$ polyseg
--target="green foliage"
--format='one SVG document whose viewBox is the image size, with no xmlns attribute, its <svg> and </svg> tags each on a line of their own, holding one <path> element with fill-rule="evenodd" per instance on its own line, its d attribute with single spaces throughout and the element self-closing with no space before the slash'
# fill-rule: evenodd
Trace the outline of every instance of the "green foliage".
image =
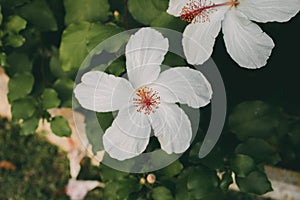
<svg viewBox="0 0 300 200">
<path fill-rule="evenodd" d="M 170 190 L 165 187 L 161 186 L 159 187 L 154 188 L 152 192 L 152 196 L 153 200 L 170 200 L 174 199 Z"/>
<path fill-rule="evenodd" d="M 61 116 L 56 116 L 58 117 L 54 117 L 51 122 L 51 129 L 53 132 L 54 133 L 58 136 L 63 137 L 70 137 L 71 135 L 71 130 L 70 128 L 67 120 Z"/>
<path fill-rule="evenodd" d="M 24 120 L 29 118 L 32 117 L 36 110 L 36 103 L 33 98 L 29 97 L 25 97 L 27 98 L 22 98 L 12 102 L 12 106 L 11 110 L 13 118 L 16 121 L 20 119 L 22 119 Z"/>
<path fill-rule="evenodd" d="M 41 31 L 55 31 L 59 28 L 58 27 L 56 20 L 53 13 L 49 7 L 46 1 L 47 0 L 34 0 L 29 3 L 22 6 L 17 9 L 17 12 L 36 28 Z"/>
<path fill-rule="evenodd" d="M 146 0 L 142 1 L 136 0 L 129 0 L 128 3 L 128 8 L 134 19 L 141 23 L 145 25 L 150 25 L 152 21 L 156 19 L 162 13 L 166 11 L 168 3 L 168 1 L 164 0 Z"/>
<path fill-rule="evenodd" d="M 274 165 L 280 161 L 280 156 L 276 152 L 272 146 L 263 140 L 261 139 L 249 139 L 249 140 L 245 142 L 238 145 L 236 149 L 236 153 L 243 154 L 253 157 L 256 162 L 257 163 L 261 163 L 261 162 L 270 164 Z"/>
<path fill-rule="evenodd" d="M 48 88 L 46 89 L 45 89 L 41 97 L 42 99 L 43 108 L 46 110 L 50 108 L 58 107 L 60 103 L 60 98 L 59 100 L 57 92 L 54 89 Z"/>
<path fill-rule="evenodd" d="M 231 167 L 232 169 L 238 177 L 246 177 L 250 173 L 256 169 L 255 161 L 250 157 L 246 155 L 238 154 L 232 159 L 231 163 Z"/>
<path fill-rule="evenodd" d="M 269 182 L 267 177 L 266 174 L 258 171 L 253 171 L 255 172 L 251 172 L 247 177 L 243 178 L 241 178 L 237 177 L 236 181 L 239 186 L 240 190 L 244 192 L 249 192 L 254 193 L 259 195 L 264 194 L 270 191 L 272 191 L 271 183 Z"/>
<path fill-rule="evenodd" d="M 278 114 L 275 109 L 271 106 L 261 101 L 252 101 L 250 102 L 244 102 L 236 106 L 231 114 L 229 118 L 229 125 L 232 132 L 236 133 L 238 138 L 244 140 L 250 137 L 268 137 L 274 133 L 275 129 L 279 124 Z"/>
<path fill-rule="evenodd" d="M 78 69 L 89 52 L 101 42 L 107 38 L 122 31 L 122 29 L 112 24 L 108 24 L 104 25 L 100 23 L 91 23 L 86 21 L 82 21 L 75 24 L 70 24 L 63 32 L 61 45 L 59 50 L 60 60 L 62 64 L 62 69 L 65 71 L 69 71 L 73 69 Z"/>
<path fill-rule="evenodd" d="M 32 74 L 28 73 L 23 73 L 21 74 L 17 73 L 10 79 L 8 87 L 9 88 L 9 92 L 8 97 L 10 101 L 11 102 L 17 99 L 18 99 L 22 98 L 26 96 L 31 92 L 34 82 L 34 78 Z"/>
<path fill-rule="evenodd" d="M 108 0 L 79 0 L 75 1 L 71 0 L 64 0 L 64 4 L 66 11 L 65 20 L 65 24 L 68 25 L 72 23 L 74 23 L 84 21 L 95 22 L 100 21 L 104 22 L 107 21 L 109 14 L 109 7 Z"/>
</svg>

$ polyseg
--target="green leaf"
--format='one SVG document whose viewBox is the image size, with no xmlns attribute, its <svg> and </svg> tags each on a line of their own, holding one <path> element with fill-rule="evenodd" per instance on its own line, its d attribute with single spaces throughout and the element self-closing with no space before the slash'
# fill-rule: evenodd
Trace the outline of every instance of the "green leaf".
<svg viewBox="0 0 300 200">
<path fill-rule="evenodd" d="M 5 67 L 8 66 L 6 53 L 5 52 L 1 52 L 0 55 L 0 65 L 1 67 Z"/>
<path fill-rule="evenodd" d="M 250 101 L 248 102 L 244 102 L 235 107 L 233 111 L 229 117 L 229 127 L 232 132 L 236 134 L 239 139 L 244 140 L 250 137 L 267 137 L 274 134 L 276 128 L 279 124 L 278 114 L 274 108 L 267 104 L 261 101 Z"/>
<path fill-rule="evenodd" d="M 14 51 L 14 52 L 8 55 L 7 60 L 10 66 L 9 71 L 14 74 L 14 73 L 18 73 L 31 72 L 32 68 L 33 65 L 32 60 L 30 60 L 27 54 L 19 53 L 18 53 Z"/>
<path fill-rule="evenodd" d="M 276 153 L 272 146 L 263 140 L 261 139 L 249 139 L 249 140 L 243 143 L 239 144 L 235 150 L 235 152 L 239 154 L 243 154 L 247 155 L 251 157 L 255 160 L 256 163 L 266 163 L 274 165 L 280 161 L 280 157 L 278 153 Z"/>
<path fill-rule="evenodd" d="M 46 110 L 50 108 L 53 108 L 59 106 L 60 102 L 60 100 L 59 100 L 57 92 L 53 89 L 49 88 L 46 88 L 41 96 L 43 108 Z"/>
<path fill-rule="evenodd" d="M 153 200 L 172 200 L 174 199 L 172 194 L 170 190 L 168 188 L 161 186 L 157 187 L 152 190 L 152 196 Z"/>
<path fill-rule="evenodd" d="M 246 192 L 253 193 L 260 195 L 264 194 L 270 191 L 272 191 L 272 187 L 265 173 L 263 173 L 259 171 L 255 171 L 251 173 L 245 178 L 241 178 L 237 177 L 236 180 L 239 187 L 242 192 Z"/>
<path fill-rule="evenodd" d="M 108 200 L 116 200 L 116 193 L 119 187 L 119 183 L 115 181 L 110 181 L 106 183 L 105 182 L 105 186 L 103 190 L 103 199 Z"/>
<path fill-rule="evenodd" d="M 57 92 L 59 97 L 62 101 L 66 101 L 72 98 L 72 96 L 74 84 L 73 80 L 66 78 L 60 78 L 62 79 L 57 79 L 53 86 L 54 88 Z"/>
<path fill-rule="evenodd" d="M 168 1 L 166 0 L 142 0 L 144 1 L 138 0 L 128 0 L 128 7 L 129 11 L 135 20 L 145 25 L 150 25 L 153 20 L 159 17 L 161 13 L 166 11 L 168 6 Z"/>
<path fill-rule="evenodd" d="M 256 169 L 255 161 L 249 156 L 241 154 L 238 154 L 232 159 L 231 164 L 231 168 L 235 173 L 238 177 L 245 177 L 250 173 Z"/>
<path fill-rule="evenodd" d="M 0 26 L 2 23 L 3 18 L 2 11 L 2 6 L 0 4 Z"/>
<path fill-rule="evenodd" d="M 163 12 L 151 22 L 151 26 L 154 27 L 161 27 L 170 29 L 175 30 L 182 32 L 187 24 L 187 23 L 181 20 L 180 19 L 179 17 L 175 17 L 165 12 Z"/>
<path fill-rule="evenodd" d="M 178 161 L 180 160 L 177 160 L 170 165 L 166 167 L 161 170 L 157 171 L 157 174 L 158 176 L 167 177 L 169 178 L 175 176 L 180 173 L 183 168 L 183 165 Z"/>
<path fill-rule="evenodd" d="M 20 119 L 26 120 L 27 119 L 31 117 L 32 117 L 35 112 L 36 108 L 36 102 L 33 98 L 27 97 L 28 98 L 19 99 L 15 101 L 12 102 L 12 108 L 11 108 L 13 119 L 14 121 L 18 121 Z"/>
<path fill-rule="evenodd" d="M 11 32 L 17 34 L 22 30 L 26 28 L 26 24 L 27 24 L 26 20 L 25 20 L 19 16 L 15 15 L 9 17 L 7 23 L 6 21 L 5 27 L 8 32 Z"/>
<path fill-rule="evenodd" d="M 136 177 L 130 176 L 130 177 L 123 179 L 119 181 L 119 187 L 116 193 L 118 199 L 128 199 L 128 196 L 132 193 L 136 192 L 140 190 L 142 186 L 139 182 L 139 181 Z"/>
<path fill-rule="evenodd" d="M 23 122 L 20 126 L 21 130 L 20 128 L 20 133 L 21 135 L 25 135 L 34 134 L 36 129 L 37 129 L 39 123 L 39 119 L 35 117 L 33 117 L 31 118 L 23 121 Z"/>
<path fill-rule="evenodd" d="M 59 51 L 60 59 L 62 66 L 63 71 L 69 71 L 73 69 L 78 69 L 82 63 L 85 58 L 92 49 L 107 38 L 113 35 L 122 31 L 123 29 L 111 24 L 105 25 L 98 23 L 91 23 L 83 21 L 77 24 L 71 24 L 65 29 L 63 33 L 61 45 Z M 119 49 L 124 41 L 124 37 L 120 37 L 119 40 L 116 40 L 115 43 L 111 43 L 106 45 L 108 48 L 108 53 Z M 102 53 L 100 51 L 96 53 Z"/>
<path fill-rule="evenodd" d="M 101 45 L 103 47 L 96 50 L 98 54 L 102 52 L 102 50 L 105 50 L 110 53 L 113 53 L 119 50 L 122 45 L 127 41 L 128 41 L 129 37 L 127 33 L 123 33 L 118 35 L 118 37 L 113 40 L 106 41 L 104 40 L 115 35 L 123 31 L 124 31 L 124 29 L 119 27 L 112 23 L 105 24 L 105 25 L 98 23 L 92 23 L 90 28 L 89 33 L 87 36 L 87 48 L 89 52 L 94 49 L 97 45 L 103 42 Z"/>
<path fill-rule="evenodd" d="M 11 102 L 17 99 L 24 97 L 30 93 L 32 89 L 34 82 L 34 78 L 32 74 L 25 72 L 27 73 L 20 74 L 18 73 L 13 76 L 9 81 L 8 86 L 9 90 L 8 97 L 10 102 Z"/>
<path fill-rule="evenodd" d="M 32 24 L 36 26 L 36 28 L 40 30 L 41 31 L 56 31 L 58 27 L 57 28 L 57 23 L 55 18 L 46 1 L 44 0 L 33 0 L 32 2 L 21 7 L 17 10 L 18 13 Z"/>
<path fill-rule="evenodd" d="M 106 129 L 110 127 L 114 119 L 113 114 L 112 116 L 112 112 L 108 112 L 104 113 L 96 113 L 97 118 L 100 125 L 104 133 L 106 130 Z"/>
<path fill-rule="evenodd" d="M 171 67 L 180 66 L 185 66 L 186 64 L 185 60 L 181 57 L 171 52 L 168 52 L 165 57 L 164 62 L 163 60 L 163 64 Z"/>
<path fill-rule="evenodd" d="M 58 136 L 63 137 L 70 137 L 71 135 L 71 128 L 70 128 L 67 120 L 61 116 L 58 116 L 53 118 L 50 124 L 52 132 Z"/>
<path fill-rule="evenodd" d="M 65 78 L 75 76 L 73 75 L 77 73 L 78 72 L 74 70 L 74 73 L 73 71 L 65 72 L 62 68 L 59 58 L 58 51 L 58 49 L 54 47 L 52 47 L 52 57 L 51 57 L 49 65 L 51 73 L 56 77 L 59 78 Z"/>
<path fill-rule="evenodd" d="M 105 165 L 101 165 L 100 168 L 100 175 L 102 179 L 105 183 L 107 181 L 111 181 L 120 182 L 118 181 L 124 178 L 124 177 L 128 175 L 128 174 L 111 168 Z"/>
<path fill-rule="evenodd" d="M 199 199 L 203 198 L 208 195 L 216 189 L 219 183 L 219 180 L 215 172 L 208 168 L 207 168 L 200 166 L 196 168 L 195 168 L 189 176 L 188 178 L 187 185 L 188 190 L 191 195 L 194 199 Z"/>
<path fill-rule="evenodd" d="M 125 65 L 126 65 L 124 61 L 116 61 L 118 62 L 114 62 L 111 64 L 109 66 L 106 70 L 107 73 L 112 74 L 116 76 L 120 76 L 121 75 L 126 71 L 125 69 Z"/>
<path fill-rule="evenodd" d="M 109 14 L 109 7 L 108 0 L 75 0 L 77 1 L 71 0 L 64 0 L 64 4 L 66 12 L 65 19 L 65 24 L 68 25 L 75 22 L 86 21 L 92 22 L 99 21 L 105 22 L 108 18 Z"/>
<path fill-rule="evenodd" d="M 12 47 L 19 47 L 23 45 L 25 41 L 25 38 L 23 36 L 16 34 L 9 34 L 5 39 L 5 45 L 8 45 Z"/>
</svg>

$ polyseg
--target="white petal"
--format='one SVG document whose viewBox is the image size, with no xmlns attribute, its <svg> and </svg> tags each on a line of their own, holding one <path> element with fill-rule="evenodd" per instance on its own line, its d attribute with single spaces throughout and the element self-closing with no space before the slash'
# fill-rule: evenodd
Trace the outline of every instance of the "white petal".
<svg viewBox="0 0 300 200">
<path fill-rule="evenodd" d="M 300 0 L 241 0 L 239 6 L 238 4 L 237 9 L 241 11 L 244 14 L 251 20 L 259 22 L 270 22 L 274 21 L 281 22 L 285 22 L 289 20 L 293 17 L 299 12 L 300 8 Z"/>
<path fill-rule="evenodd" d="M 238 11 L 233 9 L 227 13 L 223 22 L 222 27 L 224 38 L 225 44 L 227 51 L 231 56 L 234 61 L 238 63 L 242 67 L 252 69 L 259 68 L 266 65 L 268 59 L 274 46 L 274 44 L 272 40 L 267 34 L 262 31 L 260 27 L 247 19 L 243 14 Z"/>
<path fill-rule="evenodd" d="M 168 43 L 168 39 L 164 38 L 162 34 L 155 30 L 150 28 L 142 28 L 137 32 L 133 35 L 131 37 L 126 47 L 126 66 L 129 79 L 132 84 L 136 88 L 156 80 L 160 72 L 160 65 L 164 59 L 164 56 L 168 50 L 169 45 Z"/>
<path fill-rule="evenodd" d="M 133 91 L 131 84 L 126 79 L 107 74 L 103 72 L 89 72 L 84 74 L 82 78 L 82 82 L 76 86 L 75 91 L 74 89 L 75 96 L 81 105 L 83 107 L 90 110 L 100 112 L 105 112 L 114 111 L 120 109 L 124 104 L 128 103 L 130 96 Z"/>
<path fill-rule="evenodd" d="M 112 126 L 107 129 L 103 137 L 103 142 L 105 151 L 113 158 L 120 160 L 128 159 L 136 156 L 140 154 L 145 150 L 149 140 L 151 129 L 150 124 L 148 118 L 146 114 L 137 112 L 133 106 L 129 108 L 125 108 L 119 111 L 117 118 L 113 122 Z"/>
<path fill-rule="evenodd" d="M 210 14 L 209 17 L 210 21 L 207 21 L 203 23 L 192 23 L 187 26 L 183 33 L 183 38 L 182 42 L 185 55 L 189 64 L 203 64 L 207 60 L 208 60 L 211 55 L 213 51 L 213 47 L 215 42 L 215 39 L 219 33 L 221 26 L 221 21 L 223 20 L 225 12 L 228 10 L 229 6 L 223 6 L 218 8 L 215 12 Z"/>
<path fill-rule="evenodd" d="M 185 5 L 190 1 L 188 0 L 170 0 L 169 2 L 169 6 L 167 10 L 167 14 L 168 13 L 172 15 L 177 16 L 177 17 L 181 15 L 180 14 Z"/>
<path fill-rule="evenodd" d="M 7 96 L 8 92 L 8 86 L 9 78 L 2 67 L 0 67 L 0 106 L 0 116 L 5 117 L 9 119 L 11 119 L 11 105 L 9 104 Z"/>
<path fill-rule="evenodd" d="M 86 195 L 88 191 L 92 190 L 97 187 L 101 186 L 101 183 L 97 181 L 80 181 L 72 179 L 70 179 L 66 188 L 66 194 L 71 197 L 69 198 L 72 200 L 83 200 Z"/>
<path fill-rule="evenodd" d="M 160 107 L 156 111 L 155 113 L 151 113 L 149 116 L 153 130 L 159 141 L 162 149 L 169 154 L 174 153 L 183 153 L 190 145 L 192 134 L 191 123 L 188 117 L 181 108 L 175 104 L 162 103 Z"/>
<path fill-rule="evenodd" d="M 157 91 L 160 98 L 162 102 L 174 103 L 178 102 L 180 103 L 189 105 L 190 107 L 197 108 L 207 105 L 212 97 L 212 89 L 210 84 L 201 72 L 187 67 L 175 67 L 177 68 L 172 68 L 161 73 L 159 77 L 150 87 Z"/>
</svg>

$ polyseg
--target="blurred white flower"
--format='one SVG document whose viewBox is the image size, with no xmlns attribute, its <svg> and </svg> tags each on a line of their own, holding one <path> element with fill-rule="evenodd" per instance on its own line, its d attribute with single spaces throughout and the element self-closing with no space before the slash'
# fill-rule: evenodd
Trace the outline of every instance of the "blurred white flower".
<svg viewBox="0 0 300 200">
<path fill-rule="evenodd" d="M 167 12 L 175 16 L 180 16 L 181 19 L 192 23 L 187 26 L 183 34 L 183 46 L 187 61 L 191 64 L 203 64 L 211 56 L 215 40 L 222 26 L 225 44 L 227 51 L 235 62 L 236 62 L 242 67 L 252 69 L 259 68 L 265 65 L 271 53 L 274 43 L 268 35 L 262 31 L 260 27 L 251 21 L 262 22 L 270 22 L 274 21 L 281 22 L 285 22 L 289 20 L 299 12 L 300 8 L 300 0 L 211 0 L 170 0 Z"/>
<path fill-rule="evenodd" d="M 70 179 L 66 188 L 66 193 L 70 198 L 72 200 L 82 200 L 86 196 L 88 192 L 96 188 L 97 187 L 104 187 L 104 184 L 100 182 L 96 181 L 86 181 L 80 180 Z"/>
<path fill-rule="evenodd" d="M 76 178 L 78 176 L 80 169 L 80 163 L 82 159 L 86 156 L 90 157 L 93 165 L 98 166 L 103 159 L 104 151 L 100 151 L 95 155 L 90 154 L 92 146 L 90 145 L 86 135 L 85 128 L 84 116 L 82 114 L 75 112 L 68 108 L 57 108 L 53 109 L 48 110 L 52 117 L 58 116 L 62 116 L 67 119 L 70 127 L 72 131 L 71 137 L 61 137 L 57 136 L 51 131 L 50 124 L 46 121 L 40 120 L 39 126 L 36 132 L 39 133 L 44 133 L 48 141 L 53 144 L 57 146 L 68 153 L 68 157 L 70 162 L 70 173 L 72 178 Z M 73 117 L 73 114 L 76 115 L 76 119 L 79 122 L 75 124 Z"/>
<path fill-rule="evenodd" d="M 0 67 L 0 116 L 5 117 L 9 119 L 11 119 L 11 106 L 8 101 L 7 96 L 8 90 L 8 86 L 9 78 L 5 72 L 3 68 Z"/>
<path fill-rule="evenodd" d="M 197 108 L 207 105 L 212 97 L 212 90 L 209 83 L 201 72 L 185 67 L 178 67 L 172 68 L 161 73 L 160 66 L 169 47 L 168 40 L 162 36 L 162 34 L 155 30 L 150 28 L 144 28 L 132 35 L 126 47 L 126 67 L 129 80 L 97 71 L 89 72 L 83 75 L 81 83 L 76 86 L 74 93 L 82 107 L 97 112 L 106 112 L 119 110 L 118 114 L 111 127 L 107 129 L 103 137 L 103 141 L 105 150 L 111 157 L 120 160 L 128 159 L 136 156 L 140 154 L 145 150 L 150 138 L 151 126 L 154 131 L 154 135 L 158 138 L 162 149 L 168 153 L 182 153 L 189 147 L 192 136 L 191 124 L 189 118 L 179 106 L 174 103 L 188 104 L 190 107 Z"/>
</svg>

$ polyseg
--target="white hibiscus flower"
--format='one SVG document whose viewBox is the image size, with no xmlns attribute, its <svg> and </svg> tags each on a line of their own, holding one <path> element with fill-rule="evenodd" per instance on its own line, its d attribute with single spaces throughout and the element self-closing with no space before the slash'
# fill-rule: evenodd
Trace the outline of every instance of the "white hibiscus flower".
<svg viewBox="0 0 300 200">
<path fill-rule="evenodd" d="M 265 65 L 271 53 L 274 43 L 268 35 L 262 31 L 260 27 L 251 21 L 262 22 L 269 22 L 274 21 L 281 22 L 285 22 L 289 20 L 299 12 L 300 8 L 300 0 L 211 0 L 170 0 L 167 12 L 175 16 L 179 16 L 184 20 L 192 23 L 187 26 L 183 34 L 183 44 L 184 50 L 187 60 L 190 64 L 203 64 L 211 56 L 216 37 L 222 27 L 226 49 L 234 61 L 238 63 L 241 67 L 252 69 L 259 68 Z"/>
<path fill-rule="evenodd" d="M 161 73 L 160 66 L 168 49 L 168 40 L 162 36 L 162 34 L 155 30 L 150 28 L 144 28 L 132 35 L 126 47 L 126 66 L 129 80 L 97 71 L 89 72 L 83 75 L 81 84 L 77 85 L 74 91 L 75 95 L 82 107 L 97 112 L 106 112 L 119 110 L 118 114 L 111 126 L 106 131 L 103 137 L 104 148 L 112 158 L 120 160 L 128 159 L 136 156 L 140 154 L 145 150 L 150 138 L 151 126 L 154 131 L 154 135 L 158 138 L 162 149 L 168 153 L 182 153 L 189 147 L 192 136 L 191 124 L 189 118 L 179 106 L 175 104 L 177 102 L 188 105 L 194 108 L 198 108 L 207 105 L 210 101 L 212 94 L 211 86 L 204 76 L 198 71 L 185 67 L 180 67 L 172 68 Z"/>
</svg>

